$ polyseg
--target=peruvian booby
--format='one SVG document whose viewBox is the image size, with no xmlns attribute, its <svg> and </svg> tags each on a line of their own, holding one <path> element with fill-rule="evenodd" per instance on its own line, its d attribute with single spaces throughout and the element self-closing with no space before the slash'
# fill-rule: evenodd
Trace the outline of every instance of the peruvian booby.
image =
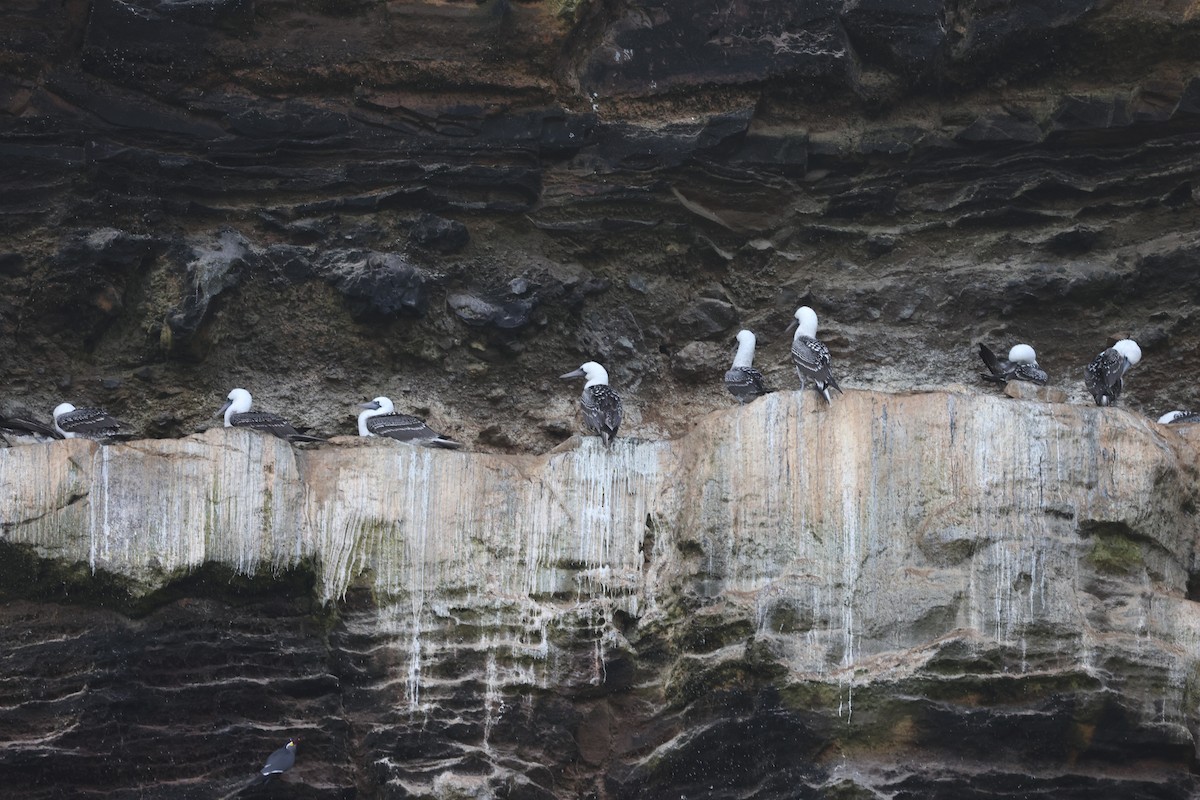
<svg viewBox="0 0 1200 800">
<path fill-rule="evenodd" d="M 256 783 L 265 783 L 275 776 L 280 775 L 294 766 L 297 746 L 295 740 L 290 740 L 282 747 L 273 752 L 260 770 L 260 777 Z"/>
<path fill-rule="evenodd" d="M 809 306 L 802 306 L 794 313 L 795 320 L 788 326 L 787 332 L 795 331 L 791 348 L 791 356 L 801 383 L 801 392 L 806 387 L 808 378 L 812 380 L 817 391 L 822 394 L 827 402 L 831 402 L 830 388 L 842 391 L 832 373 L 830 367 L 830 355 L 828 347 L 816 338 L 817 316 Z"/>
<path fill-rule="evenodd" d="M 989 381 L 1004 384 L 1011 380 L 1026 381 L 1045 386 L 1048 380 L 1047 374 L 1038 366 L 1034 349 L 1028 344 L 1017 344 L 1010 349 L 1007 360 L 998 359 L 986 345 L 980 342 L 979 349 L 980 356 L 990 373 L 980 373 L 981 377 Z"/>
<path fill-rule="evenodd" d="M 37 420 L 26 408 L 13 409 L 10 414 L 0 415 L 0 434 L 11 444 L 15 441 L 32 439 L 37 442 L 42 442 L 65 438 L 62 434 L 50 425 L 45 424 Z"/>
<path fill-rule="evenodd" d="M 609 387 L 607 371 L 599 363 L 588 361 L 575 371 L 559 376 L 563 379 L 586 377 L 586 382 L 580 400 L 585 426 L 589 430 L 599 435 L 607 446 L 611 446 L 622 420 L 623 412 L 622 402 L 618 394 Z"/>
<path fill-rule="evenodd" d="M 381 396 L 359 406 L 363 410 L 358 416 L 358 430 L 361 437 L 376 436 L 390 438 L 409 444 L 436 448 L 455 449 L 462 447 L 461 443 L 447 438 L 430 429 L 424 421 L 414 416 L 395 412 L 393 403 L 387 396 Z"/>
<path fill-rule="evenodd" d="M 71 404 L 65 402 L 58 405 L 52 413 L 54 429 L 65 438 L 84 438 L 96 440 L 105 440 L 118 437 L 122 423 L 100 408 L 77 408 Z"/>
<path fill-rule="evenodd" d="M 226 402 L 216 414 L 224 416 L 224 427 L 242 427 L 262 431 L 291 442 L 322 442 L 324 438 L 301 433 L 282 417 L 273 413 L 260 411 L 251 412 L 252 396 L 246 389 L 235 388 L 228 394 Z"/>
<path fill-rule="evenodd" d="M 760 396 L 774 391 L 765 387 L 762 373 L 752 367 L 756 341 L 756 337 L 751 331 L 743 329 L 737 335 L 738 347 L 731 367 L 725 374 L 724 380 L 727 390 L 742 404 L 750 402 Z"/>
<path fill-rule="evenodd" d="M 1085 383 L 1098 406 L 1109 406 L 1115 403 L 1122 391 L 1124 374 L 1141 360 L 1141 351 L 1136 342 L 1130 339 L 1122 339 L 1100 353 L 1085 369 Z"/>
<path fill-rule="evenodd" d="M 1162 415 L 1157 421 L 1160 424 L 1176 424 L 1195 423 L 1200 422 L 1200 412 L 1191 411 L 1175 410 Z"/>
</svg>

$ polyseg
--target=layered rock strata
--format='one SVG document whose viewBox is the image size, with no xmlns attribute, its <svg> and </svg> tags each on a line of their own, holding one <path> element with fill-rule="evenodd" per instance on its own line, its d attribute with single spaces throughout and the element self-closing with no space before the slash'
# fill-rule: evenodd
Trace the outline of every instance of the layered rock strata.
<svg viewBox="0 0 1200 800">
<path fill-rule="evenodd" d="M 352 404 L 384 393 L 480 450 L 541 453 L 567 439 L 571 393 L 551 391 L 552 378 L 587 360 L 601 360 L 630 399 L 626 428 L 643 436 L 678 435 L 725 400 L 718 382 L 742 325 L 759 332 L 760 364 L 777 386 L 792 385 L 783 328 L 801 302 L 816 307 L 844 386 L 883 390 L 941 387 L 971 379 L 979 340 L 999 349 L 1031 341 L 1055 385 L 1082 400 L 1081 369 L 1116 336 L 1133 335 L 1146 352 L 1122 402 L 1151 415 L 1200 404 L 1190 367 L 1200 346 L 1194 275 L 1200 259 L 1200 15 L 1184 0 L 1047 0 L 1000 3 L 981 0 L 737 0 L 717 5 L 671 0 L 453 3 L 400 0 L 13 0 L 0 37 L 0 366 L 12 401 L 47 411 L 63 400 L 110 408 L 146 436 L 179 436 L 200 430 L 232 386 L 247 386 L 264 405 L 328 434 L 353 432 Z"/>
<path fill-rule="evenodd" d="M 0 451 L 3 569 L 0 766 L 12 797 L 205 797 L 236 792 L 269 751 L 293 735 L 302 741 L 296 769 L 264 794 L 283 797 L 732 798 L 954 797 L 1187 798 L 1196 793 L 1200 631 L 1196 559 L 1197 439 L 1187 427 L 1162 427 L 1126 411 L 947 392 L 897 395 L 850 391 L 827 407 L 810 394 L 782 393 L 705 417 L 685 438 L 666 441 L 619 439 L 610 452 L 593 440 L 541 457 L 419 450 L 355 439 L 306 450 L 242 430 L 107 446 L 76 440 Z"/>
</svg>

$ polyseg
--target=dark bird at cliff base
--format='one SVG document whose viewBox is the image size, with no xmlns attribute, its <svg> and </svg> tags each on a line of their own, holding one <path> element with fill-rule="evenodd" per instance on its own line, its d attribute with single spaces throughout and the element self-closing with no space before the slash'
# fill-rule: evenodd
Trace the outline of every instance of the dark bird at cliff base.
<svg viewBox="0 0 1200 800">
<path fill-rule="evenodd" d="M 6 414 L 0 415 L 0 434 L 9 444 L 25 440 L 31 440 L 37 442 L 42 442 L 65 438 L 62 434 L 51 426 L 43 423 L 36 419 L 26 408 L 15 408 Z"/>
<path fill-rule="evenodd" d="M 1085 383 L 1098 406 L 1109 406 L 1115 403 L 1123 389 L 1123 377 L 1128 370 L 1139 363 L 1142 356 L 1140 348 L 1134 340 L 1122 339 L 1100 353 L 1085 369 Z"/>
<path fill-rule="evenodd" d="M 103 441 L 122 437 L 120 431 L 123 424 L 101 408 L 78 408 L 64 401 L 53 410 L 54 428 L 65 438 L 84 438 Z"/>
<path fill-rule="evenodd" d="M 742 404 L 750 402 L 762 395 L 774 391 L 765 387 L 763 374 L 752 366 L 756 342 L 756 337 L 751 331 L 743 329 L 737 335 L 738 347 L 731 367 L 725 374 L 724 380 L 727 390 Z"/>
<path fill-rule="evenodd" d="M 361 437 L 373 436 L 390 438 L 409 444 L 435 448 L 456 449 L 462 447 L 461 443 L 442 436 L 427 426 L 424 421 L 414 416 L 395 412 L 393 403 L 387 396 L 381 396 L 359 406 L 363 410 L 358 416 L 358 430 Z"/>
<path fill-rule="evenodd" d="M 610 446 L 617 433 L 623 417 L 622 401 L 618 394 L 608 386 L 608 374 L 604 367 L 597 363 L 589 361 L 576 370 L 560 376 L 561 379 L 587 378 L 580 402 L 585 427 L 600 436 L 606 446 Z"/>
<path fill-rule="evenodd" d="M 787 332 L 795 331 L 791 348 L 791 356 L 801 383 L 801 392 L 806 386 L 808 380 L 812 380 L 815 388 L 825 399 L 827 403 L 831 401 L 830 389 L 841 390 L 830 369 L 830 353 L 828 347 L 816 338 L 817 316 L 809 306 L 802 306 L 795 313 L 793 322 L 789 325 Z"/>
<path fill-rule="evenodd" d="M 227 395 L 227 401 L 217 413 L 224 416 L 224 426 L 247 428 L 268 433 L 291 442 L 324 442 L 323 438 L 302 433 L 284 418 L 273 413 L 260 411 L 251 412 L 252 396 L 246 389 L 235 388 Z"/>
<path fill-rule="evenodd" d="M 281 774 L 292 768 L 294 764 L 297 745 L 293 739 L 271 754 L 264 765 L 260 770 L 260 777 L 256 780 L 255 784 L 265 783 L 273 777 Z"/>
<path fill-rule="evenodd" d="M 1184 424 L 1200 422 L 1200 412 L 1179 410 L 1174 410 L 1163 415 L 1156 421 L 1160 424 Z"/>
<path fill-rule="evenodd" d="M 1004 384 L 1012 380 L 1026 381 L 1045 386 L 1048 380 L 1047 374 L 1038 366 L 1034 349 L 1028 344 L 1017 344 L 1010 349 L 1007 360 L 1000 359 L 984 344 L 980 342 L 979 349 L 980 356 L 990 372 L 979 374 L 983 379 L 994 382 Z"/>
</svg>

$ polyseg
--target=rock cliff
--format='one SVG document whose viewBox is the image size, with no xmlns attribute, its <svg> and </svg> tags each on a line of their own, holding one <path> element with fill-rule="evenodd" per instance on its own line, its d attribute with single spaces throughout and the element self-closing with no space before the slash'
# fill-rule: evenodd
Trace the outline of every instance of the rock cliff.
<svg viewBox="0 0 1200 800">
<path fill-rule="evenodd" d="M 234 795 L 269 751 L 294 735 L 301 743 L 296 769 L 260 794 L 279 797 L 714 798 L 1189 798 L 1196 794 L 1200 628 L 1197 555 L 1197 430 L 1157 425 L 1127 410 L 1021 401 L 977 393 L 848 393 L 827 407 L 811 394 L 781 393 L 703 417 L 688 436 L 663 442 L 620 438 L 609 452 L 590 439 L 545 456 L 430 451 L 354 438 L 303 450 L 255 433 L 217 429 L 179 440 L 145 440 L 105 447 L 79 440 L 0 450 L 2 683 L 0 768 L 10 797 L 198 798 Z"/>
<path fill-rule="evenodd" d="M 1151 415 L 1200 403 L 1191 366 L 1200 347 L 1194 274 L 1200 252 L 1200 14 L 1185 0 L 801 0 L 736 0 L 711 6 L 683 0 L 450 0 L 10 0 L 0 50 L 0 367 L 11 401 L 47 411 L 61 401 L 104 405 L 150 437 L 201 431 L 229 388 L 245 385 L 264 406 L 329 434 L 352 432 L 351 404 L 385 393 L 479 450 L 541 453 L 567 439 L 573 393 L 554 389 L 553 377 L 594 358 L 634 402 L 626 426 L 646 438 L 680 434 L 725 400 L 711 377 L 726 367 L 740 325 L 759 332 L 762 368 L 780 386 L 792 385 L 782 330 L 800 302 L 816 307 L 844 386 L 893 391 L 963 382 L 977 366 L 974 345 L 1031 341 L 1054 382 L 1082 400 L 1082 367 L 1115 336 L 1133 335 L 1146 353 L 1124 402 Z"/>
</svg>

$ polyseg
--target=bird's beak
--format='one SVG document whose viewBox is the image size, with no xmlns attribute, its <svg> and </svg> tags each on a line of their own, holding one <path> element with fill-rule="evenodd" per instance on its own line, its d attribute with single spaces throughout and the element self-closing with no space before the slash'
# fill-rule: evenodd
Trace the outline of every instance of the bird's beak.
<svg viewBox="0 0 1200 800">
<path fill-rule="evenodd" d="M 566 374 L 561 375 L 559 379 L 571 379 L 575 378 L 586 377 L 586 374 L 582 368 L 580 368 Z"/>
<path fill-rule="evenodd" d="M 216 412 L 215 416 L 222 416 L 225 412 L 232 404 L 232 400 L 227 400 L 223 406 Z"/>
<path fill-rule="evenodd" d="M 375 401 L 365 403 L 361 403 L 358 407 L 365 410 L 377 410 L 381 407 L 379 403 Z"/>
<path fill-rule="evenodd" d="M 798 320 L 793 319 L 786 329 L 784 334 L 791 334 L 797 329 L 798 325 Z"/>
</svg>

